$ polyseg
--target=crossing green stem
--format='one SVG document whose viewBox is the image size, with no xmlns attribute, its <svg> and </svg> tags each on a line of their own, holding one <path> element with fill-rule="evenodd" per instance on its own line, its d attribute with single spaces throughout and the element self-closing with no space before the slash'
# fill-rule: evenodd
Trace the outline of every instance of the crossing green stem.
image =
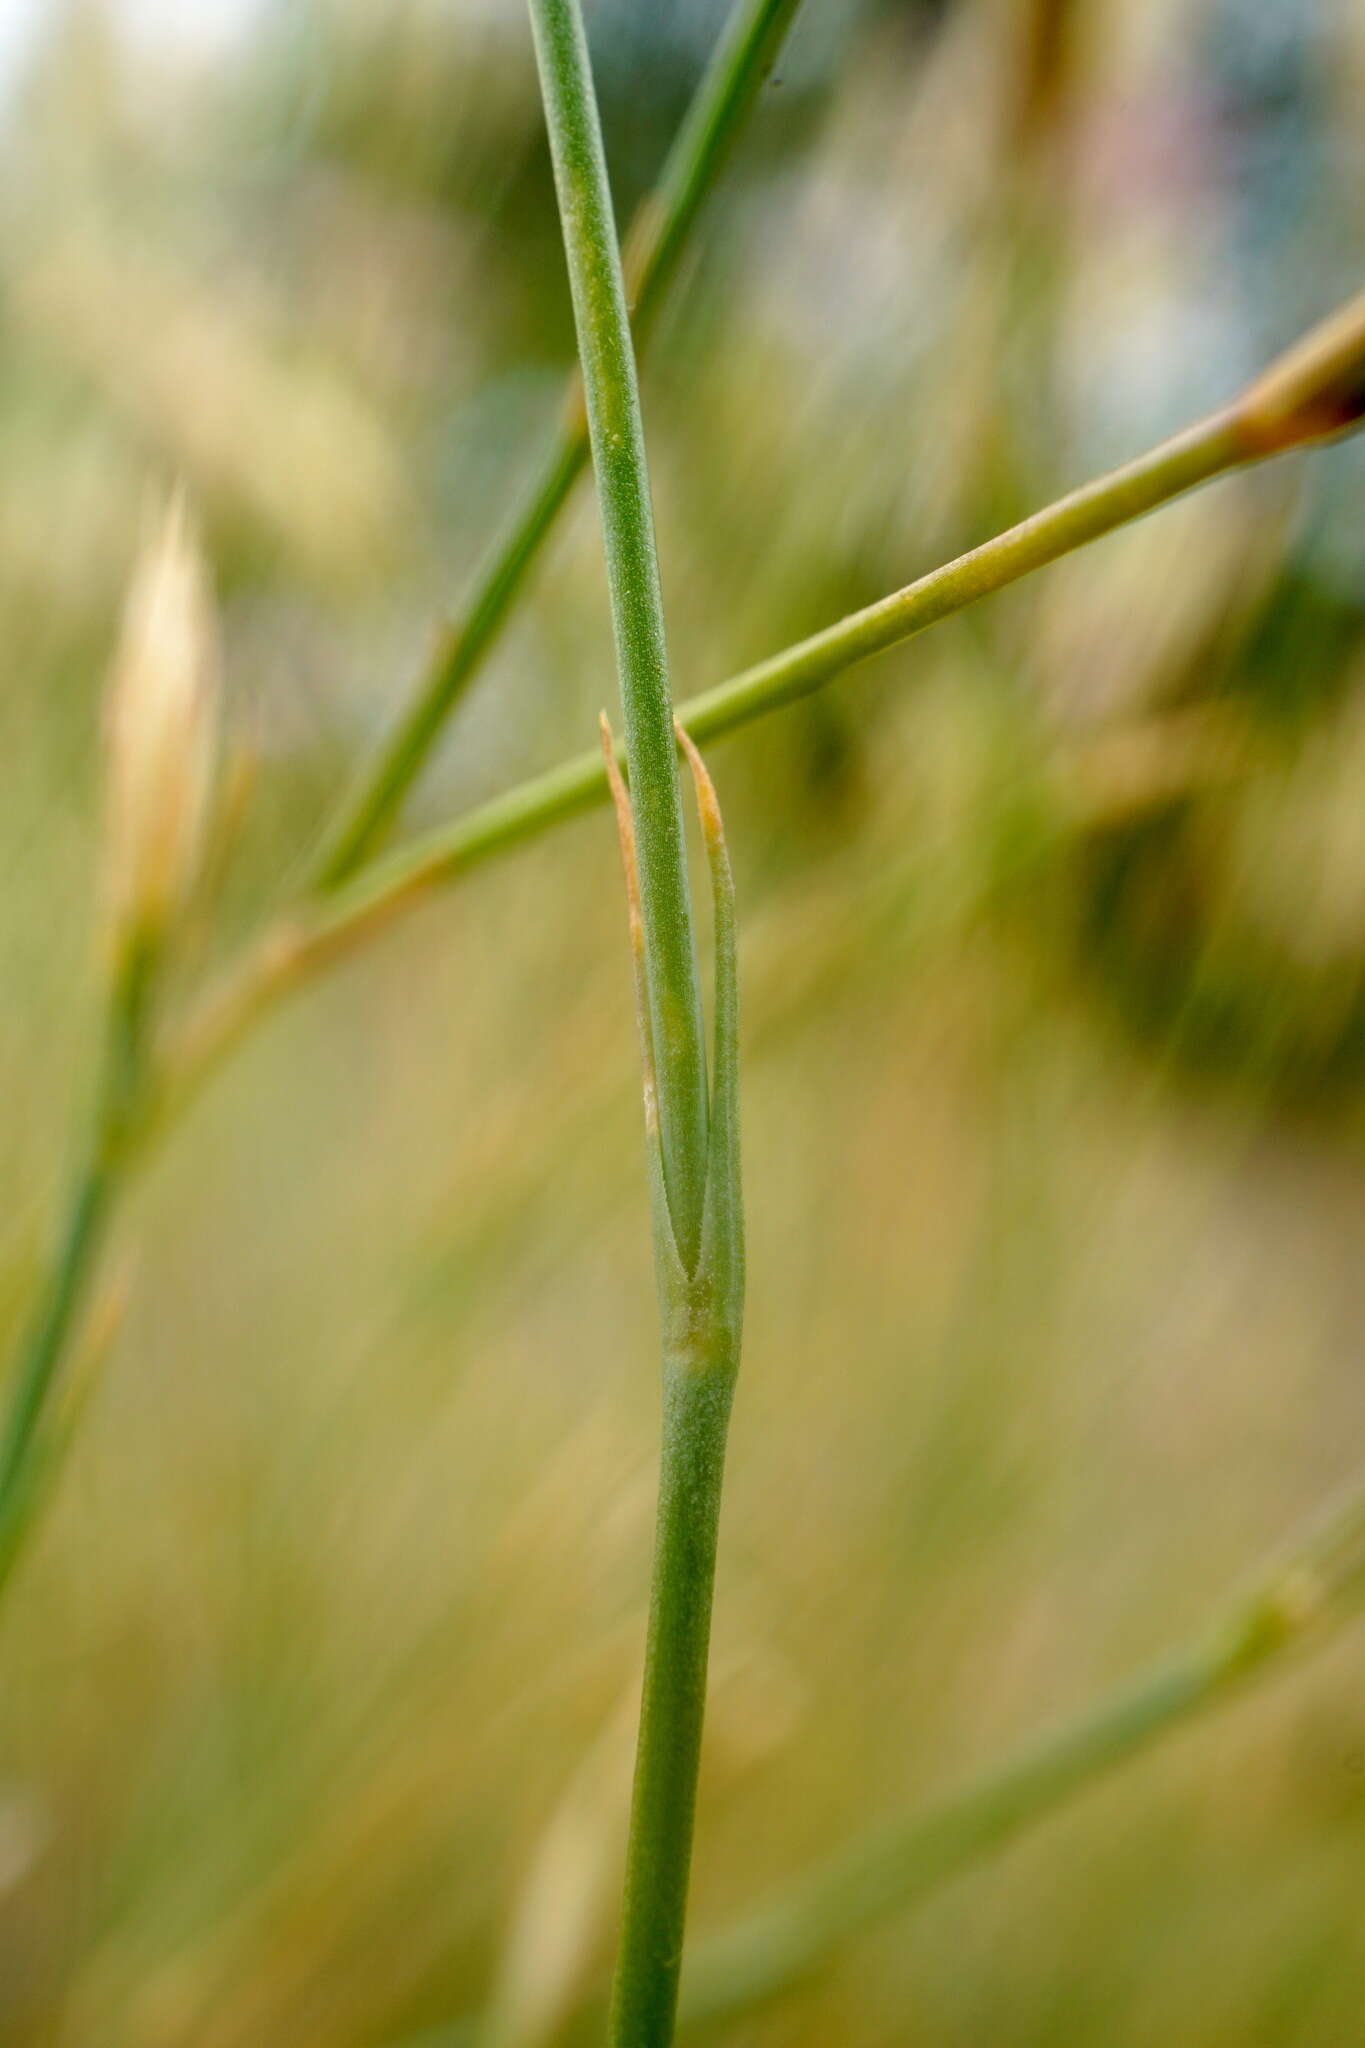
<svg viewBox="0 0 1365 2048">
<path fill-rule="evenodd" d="M 1239 1693 L 1245 1684 L 1281 1668 L 1296 1648 L 1327 1636 L 1357 1614 L 1365 1586 L 1365 1487 L 1358 1487 L 1329 1517 L 1316 1519 L 1196 1640 L 983 1776 L 908 1821 L 880 1826 L 733 1929 L 701 1942 L 689 1964 L 681 2011 L 684 2023 L 720 2022 L 782 1993 L 815 1971 L 840 1945 L 992 1854 L 1170 1734 Z"/>
<path fill-rule="evenodd" d="M 1219 414 L 1145 453 L 895 593 L 678 706 L 677 717 L 698 743 L 718 738 L 820 687 L 842 671 L 1259 454 L 1239 435 L 1232 414 Z M 460 874 L 605 801 L 608 790 L 600 752 L 582 752 L 364 867 L 322 904 L 302 906 L 284 919 L 191 1024 L 172 1079 L 177 1091 L 190 1085 L 274 999 L 349 951 L 411 904 Z"/>
<path fill-rule="evenodd" d="M 487 563 L 464 609 L 441 639 L 426 677 L 340 813 L 316 857 L 310 878 L 313 889 L 335 889 L 375 850 L 450 715 L 499 634 L 520 588 L 589 457 L 588 433 L 579 380 L 575 375 L 533 483 Z M 627 238 L 634 295 L 631 324 L 638 351 L 652 328 L 692 226 L 794 16 L 799 0 L 739 0 L 665 162 L 656 190 L 641 205 Z"/>
<path fill-rule="evenodd" d="M 1365 296 L 1361 294 L 1280 357 L 1229 406 L 879 601 L 679 706 L 679 716 L 694 739 L 703 744 L 818 688 L 846 669 L 1218 476 L 1360 424 L 1365 412 Z M 251 1021 L 278 996 L 353 947 L 430 889 L 605 799 L 606 783 L 600 755 L 587 750 L 362 869 L 324 905 L 303 905 L 279 925 L 190 1023 L 164 1099 L 175 1101 L 209 1069 Z"/>
<path fill-rule="evenodd" d="M 732 1927 L 700 1940 L 688 1957 L 678 2018 L 682 2030 L 723 2025 L 797 1987 L 830 1961 L 839 1948 L 996 1853 L 1180 1730 L 1282 1672 L 1302 1650 L 1324 1645 L 1358 1616 L 1365 1596 L 1365 1484 L 1358 1480 L 1332 1511 L 1314 1517 L 1198 1637 L 924 1810 L 879 1825 Z M 430 2048 L 449 2048 L 477 2038 L 477 2023 L 459 2022 L 431 2037 Z M 582 2018 L 600 2020 L 601 2005 L 590 1999 Z"/>
</svg>

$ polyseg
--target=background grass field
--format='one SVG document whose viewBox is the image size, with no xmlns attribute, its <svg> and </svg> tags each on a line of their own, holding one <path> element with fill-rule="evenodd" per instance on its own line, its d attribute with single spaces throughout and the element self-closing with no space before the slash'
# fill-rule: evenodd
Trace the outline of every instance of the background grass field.
<svg viewBox="0 0 1365 2048">
<path fill-rule="evenodd" d="M 1365 1436 L 1365 449 L 1350 444 L 1213 486 L 714 749 L 741 897 L 750 1303 L 722 1552 L 694 1924 L 715 1927 L 849 1835 L 930 1795 L 1194 1627 L 1237 1574 L 1358 1463 Z M 148 1176 L 120 1241 L 126 1304 L 51 1514 L 7 1605 L 0 1642 L 0 2040 L 31 2048 L 429 2048 L 497 1994 L 501 2048 L 553 2039 L 553 1994 L 609 1955 L 622 1848 L 653 1487 L 655 1344 L 624 916 L 611 828 L 597 814 L 454 889 L 281 1011 L 220 1076 Z M 12 83 L 0 133 L 0 1077 L 0 1322 L 16 1331 L 42 1258 L 95 1028 L 100 692 L 150 481 L 183 474 L 202 507 L 226 621 L 233 812 L 184 981 L 224 958 L 282 893 L 499 525 L 554 407 L 573 342 L 527 25 L 515 0 L 264 6 L 235 38 L 131 36 L 117 5 L 53 5 Z M 1325 0 L 808 1 L 687 262 L 643 381 L 676 680 L 686 694 L 879 595 L 1212 405 L 1361 279 L 1365 21 Z M 1365 1973 L 1365 1635 L 1197 1729 L 725 2036 L 747 2044 L 1344 2048 L 1358 2038 Z M 581 745 L 614 692 L 596 512 L 584 492 L 405 817 L 426 824 Z M 606 0 L 589 12 L 619 213 L 646 188 L 721 22 L 716 0 L 656 10 Z"/>
</svg>

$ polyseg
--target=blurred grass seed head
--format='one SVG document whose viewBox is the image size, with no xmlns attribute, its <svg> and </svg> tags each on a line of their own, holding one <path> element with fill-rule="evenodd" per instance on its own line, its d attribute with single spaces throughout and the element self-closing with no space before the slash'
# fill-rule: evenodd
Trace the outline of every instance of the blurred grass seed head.
<svg viewBox="0 0 1365 2048">
<path fill-rule="evenodd" d="M 186 903 L 202 861 L 217 757 L 221 659 L 216 612 L 195 520 L 183 494 L 177 491 L 150 527 L 130 584 L 107 694 L 108 795 L 103 877 L 108 918 L 116 949 L 127 943 L 156 943 Z"/>
</svg>

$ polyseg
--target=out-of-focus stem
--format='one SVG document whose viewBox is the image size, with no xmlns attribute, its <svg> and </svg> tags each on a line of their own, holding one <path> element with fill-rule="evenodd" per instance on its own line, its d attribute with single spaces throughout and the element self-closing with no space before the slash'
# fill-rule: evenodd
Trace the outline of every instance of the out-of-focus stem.
<svg viewBox="0 0 1365 2048">
<path fill-rule="evenodd" d="M 141 1081 L 148 964 L 139 950 L 126 954 L 111 985 L 95 1108 L 85 1152 L 75 1176 L 46 1282 L 26 1338 L 22 1342 L 6 1388 L 7 1403 L 0 1433 L 0 1584 L 13 1568 L 22 1528 L 27 1526 L 32 1483 L 43 1460 L 44 1430 L 60 1368 L 85 1301 L 108 1226 L 131 1160 L 130 1140 Z"/>
<path fill-rule="evenodd" d="M 1070 494 L 903 589 L 678 706 L 679 721 L 699 744 L 719 737 L 821 686 L 850 667 L 1219 476 L 1293 447 L 1307 446 L 1358 424 L 1360 413 L 1353 394 L 1365 386 L 1365 298 L 1358 297 L 1268 368 L 1234 404 Z M 607 799 L 607 782 L 600 754 L 585 750 L 360 870 L 326 902 L 290 912 L 192 1022 L 171 1078 L 175 1094 L 189 1088 L 275 999 L 352 949 L 438 886 Z"/>
<path fill-rule="evenodd" d="M 411 702 L 343 808 L 316 859 L 310 879 L 315 889 L 334 890 L 372 852 L 428 757 L 435 740 L 496 639 L 524 579 L 588 459 L 588 429 L 578 375 L 570 380 L 559 420 L 531 487 L 481 574 L 461 615 L 443 635 L 429 669 Z M 632 328 L 638 351 L 653 325 L 691 228 L 790 25 L 799 0 L 739 0 L 665 162 L 656 190 L 643 202 L 631 226 L 626 249 L 627 280 L 633 283 Z"/>
<path fill-rule="evenodd" d="M 1359 1480 L 1326 1515 L 1317 1515 L 1233 1598 L 1200 1636 L 932 1805 L 899 1822 L 883 1823 L 730 1929 L 702 1938 L 688 1956 L 678 2017 L 680 2030 L 723 2024 L 795 1988 L 825 1965 L 843 1944 L 916 1903 L 1061 1811 L 1075 1799 L 1200 1717 L 1214 1712 L 1292 1665 L 1295 1653 L 1324 1644 L 1357 1617 L 1365 1594 L 1365 1481 Z M 459 2023 L 433 2037 L 431 2048 L 474 2038 L 473 2023 Z M 600 2014 L 600 1998 L 588 2002 L 592 2018 Z"/>
<path fill-rule="evenodd" d="M 0 1522 L 0 1600 L 26 1548 L 31 1529 L 45 1510 L 77 1433 L 94 1386 L 119 1329 L 126 1301 L 125 1275 L 118 1273 L 104 1284 L 76 1325 L 67 1326 L 67 1360 L 62 1365 L 59 1388 L 53 1385 L 40 1428 L 36 1430 Z"/>
<path fill-rule="evenodd" d="M 1250 458 L 1222 414 L 1105 476 L 880 602 L 679 705 L 678 719 L 697 742 L 715 739 L 818 688 L 846 669 Z M 324 902 L 297 908 L 237 971 L 230 1000 L 225 990 L 190 1028 L 187 1068 L 211 1064 L 247 1024 L 277 996 L 347 952 L 433 890 L 464 872 L 607 800 L 607 783 L 599 752 L 578 754 L 360 870 Z M 218 1026 L 231 1025 L 220 1042 Z"/>
<path fill-rule="evenodd" d="M 715 2022 L 780 1994 L 816 1969 L 846 1940 L 914 1902 L 1035 1825 L 1169 1734 L 1238 1693 L 1247 1683 L 1281 1668 L 1295 1648 L 1330 1633 L 1354 1616 L 1365 1593 L 1365 1488 L 1362 1484 L 1327 1519 L 1317 1519 L 1215 1619 L 1203 1636 L 961 1790 L 899 1825 L 881 1826 L 730 1931 L 703 1941 L 689 1961 L 682 2002 L 683 2023 Z"/>
</svg>

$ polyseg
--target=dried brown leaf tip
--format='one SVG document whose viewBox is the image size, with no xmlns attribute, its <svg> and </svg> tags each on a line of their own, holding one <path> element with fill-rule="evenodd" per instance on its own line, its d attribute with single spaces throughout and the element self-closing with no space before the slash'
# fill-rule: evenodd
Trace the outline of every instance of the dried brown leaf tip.
<svg viewBox="0 0 1365 2048">
<path fill-rule="evenodd" d="M 691 774 L 711 880 L 714 927 L 714 1054 L 711 1080 L 706 1199 L 701 1254 L 691 1282 L 708 1290 L 717 1328 L 727 1328 L 737 1352 L 744 1300 L 744 1226 L 740 1163 L 739 1094 L 739 1005 L 735 887 L 719 802 L 708 768 L 694 742 L 675 718 L 675 735 Z"/>
<path fill-rule="evenodd" d="M 1257 453 L 1269 454 L 1352 431 L 1365 423 L 1365 290 L 1316 327 L 1268 367 L 1247 389 L 1236 407 L 1240 425 Z"/>
<path fill-rule="evenodd" d="M 713 858 L 725 848 L 724 831 L 717 794 L 708 770 L 698 749 L 679 721 L 674 719 L 676 737 L 686 759 L 693 781 L 701 826 L 709 853 Z"/>
<path fill-rule="evenodd" d="M 627 895 L 632 951 L 638 960 L 643 960 L 644 939 L 634 822 L 630 801 L 616 757 L 614 740 L 607 716 L 603 711 L 599 721 L 600 738 L 609 788 L 614 809 Z"/>
<path fill-rule="evenodd" d="M 599 729 L 606 774 L 616 820 L 627 897 L 629 930 L 643 1070 L 646 1125 L 651 1137 L 657 1131 L 657 1095 L 652 1038 L 647 999 L 645 945 L 633 811 L 616 756 L 614 739 L 605 710 L 600 714 Z"/>
<path fill-rule="evenodd" d="M 194 524 L 182 496 L 175 497 L 149 533 L 133 573 L 107 694 L 107 809 L 104 884 L 116 944 L 156 940 L 186 899 L 202 859 L 216 759 L 220 665 L 217 624 L 208 578 Z"/>
</svg>

